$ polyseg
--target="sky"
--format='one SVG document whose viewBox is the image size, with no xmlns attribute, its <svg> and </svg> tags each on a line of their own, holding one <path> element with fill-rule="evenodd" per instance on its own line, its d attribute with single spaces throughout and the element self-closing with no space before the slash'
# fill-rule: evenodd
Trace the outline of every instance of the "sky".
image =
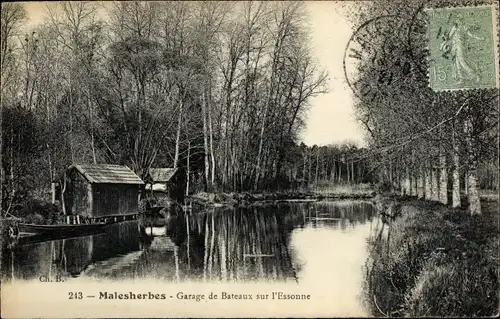
<svg viewBox="0 0 500 319">
<path fill-rule="evenodd" d="M 349 3 L 311 1 L 306 3 L 310 15 L 311 41 L 312 53 L 320 65 L 329 72 L 329 93 L 315 97 L 310 103 L 310 109 L 306 123 L 306 128 L 302 133 L 301 138 L 307 145 L 327 145 L 331 143 L 340 143 L 347 140 L 356 142 L 359 146 L 363 145 L 364 132 L 360 124 L 356 121 L 353 106 L 353 95 L 345 80 L 343 68 L 343 58 L 345 49 L 353 31 L 353 24 L 345 17 L 350 9 Z"/>
<path fill-rule="evenodd" d="M 345 49 L 353 30 L 353 24 L 346 17 L 354 2 L 312 1 L 305 2 L 309 15 L 309 26 L 311 34 L 310 43 L 313 55 L 321 68 L 326 69 L 329 75 L 329 92 L 311 99 L 307 120 L 305 122 L 306 126 L 300 136 L 301 141 L 308 145 L 325 145 L 347 141 L 354 142 L 363 147 L 364 132 L 360 124 L 356 121 L 353 106 L 353 95 L 345 80 L 343 68 L 343 58 Z M 24 4 L 30 20 L 26 23 L 33 26 L 42 20 L 45 2 L 25 2 Z"/>
</svg>

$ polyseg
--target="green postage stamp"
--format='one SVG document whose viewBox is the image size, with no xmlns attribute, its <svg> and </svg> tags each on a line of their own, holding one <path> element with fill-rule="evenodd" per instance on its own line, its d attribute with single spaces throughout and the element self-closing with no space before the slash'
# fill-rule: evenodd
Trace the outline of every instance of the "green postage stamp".
<svg viewBox="0 0 500 319">
<path fill-rule="evenodd" d="M 498 87 L 498 71 L 496 11 L 493 6 L 474 6 L 472 7 L 455 7 L 427 9 L 428 21 L 429 61 L 429 79 L 431 88 L 435 91 L 492 88 Z"/>
</svg>

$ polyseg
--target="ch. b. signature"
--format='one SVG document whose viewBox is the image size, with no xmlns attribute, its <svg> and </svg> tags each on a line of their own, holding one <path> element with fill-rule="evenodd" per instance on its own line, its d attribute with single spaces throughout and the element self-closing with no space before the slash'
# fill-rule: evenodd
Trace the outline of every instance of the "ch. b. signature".
<svg viewBox="0 0 500 319">
<path fill-rule="evenodd" d="M 55 282 L 56 283 L 65 281 L 65 279 L 63 276 L 59 275 L 52 276 L 50 275 L 44 274 L 46 275 L 40 275 L 38 278 L 39 281 L 45 283 Z"/>
</svg>

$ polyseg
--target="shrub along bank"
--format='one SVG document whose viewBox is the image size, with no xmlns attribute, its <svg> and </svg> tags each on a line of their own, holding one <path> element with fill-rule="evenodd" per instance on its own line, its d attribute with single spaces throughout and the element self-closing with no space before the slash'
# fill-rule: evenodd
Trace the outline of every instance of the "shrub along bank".
<svg viewBox="0 0 500 319">
<path fill-rule="evenodd" d="M 218 204 L 223 205 L 247 205 L 264 201 L 308 200 L 335 199 L 370 199 L 376 196 L 375 190 L 367 184 L 346 184 L 342 185 L 323 185 L 315 187 L 294 190 L 256 193 L 250 193 L 246 192 L 242 193 L 208 193 L 202 192 L 189 196 L 186 201 L 204 205 Z"/>
<path fill-rule="evenodd" d="M 399 215 L 390 224 L 389 231 L 383 236 L 375 236 L 369 241 L 370 252 L 364 285 L 365 300 L 374 315 L 381 316 L 491 316 L 498 313 L 499 305 L 498 259 L 499 255 L 498 210 L 498 202 L 483 202 L 484 214 L 479 216 L 471 216 L 463 210 L 455 210 L 440 205 L 415 200 L 401 202 Z"/>
</svg>

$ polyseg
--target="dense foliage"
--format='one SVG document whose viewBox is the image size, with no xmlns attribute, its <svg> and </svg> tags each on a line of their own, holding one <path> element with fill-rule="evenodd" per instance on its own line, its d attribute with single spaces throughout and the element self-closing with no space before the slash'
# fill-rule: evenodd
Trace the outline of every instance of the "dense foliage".
<svg viewBox="0 0 500 319">
<path fill-rule="evenodd" d="M 150 167 L 183 167 L 192 183 L 208 190 L 255 190 L 273 186 L 271 180 L 289 170 L 288 150 L 296 146 L 310 98 L 326 90 L 326 73 L 320 70 L 311 56 L 308 44 L 307 17 L 303 3 L 151 2 L 119 2 L 113 3 L 65 2 L 46 4 L 45 16 L 39 24 L 27 26 L 28 18 L 22 4 L 14 3 L 2 4 L 2 151 L 3 210 L 18 201 L 18 195 L 26 186 L 33 195 L 45 197 L 51 181 L 59 178 L 66 167 L 73 163 L 110 163 L 128 165 L 142 177 Z"/>
<path fill-rule="evenodd" d="M 435 92 L 429 87 L 428 70 L 428 53 L 427 17 L 424 9 L 491 3 L 487 1 L 422 1 L 378 1 L 367 4 L 356 15 L 359 30 L 354 40 L 364 55 L 354 55 L 355 51 L 348 52 L 357 62 L 351 84 L 357 94 L 356 113 L 369 134 L 370 163 L 378 168 L 379 178 L 404 193 L 455 206 L 460 206 L 462 193 L 468 194 L 470 214 L 481 214 L 478 186 L 498 189 L 498 89 L 489 89 Z"/>
</svg>

